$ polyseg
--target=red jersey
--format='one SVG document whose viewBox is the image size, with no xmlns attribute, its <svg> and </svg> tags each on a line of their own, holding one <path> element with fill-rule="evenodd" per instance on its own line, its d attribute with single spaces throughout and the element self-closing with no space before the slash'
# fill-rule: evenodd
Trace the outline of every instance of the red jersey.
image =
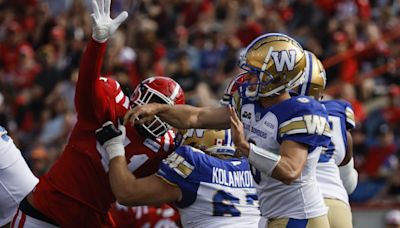
<svg viewBox="0 0 400 228">
<path fill-rule="evenodd" d="M 114 203 L 110 211 L 112 219 L 116 226 L 116 228 L 138 228 L 153 227 L 174 228 L 178 228 L 180 223 L 180 217 L 178 211 L 174 208 L 168 205 L 169 204 L 164 204 L 158 207 L 154 206 L 149 206 L 127 207 Z"/>
<path fill-rule="evenodd" d="M 110 226 L 108 212 L 112 203 L 116 200 L 110 188 L 108 176 L 108 163 L 106 153 L 96 141 L 95 132 L 105 122 L 110 120 L 116 124 L 119 117 L 123 117 L 129 107 L 129 98 L 124 95 L 118 83 L 112 79 L 99 77 L 106 45 L 91 40 L 88 45 L 83 55 L 80 67 L 79 76 L 76 88 L 75 105 L 78 116 L 78 120 L 72 132 L 68 143 L 61 156 L 48 173 L 43 176 L 33 192 L 36 208 L 63 227 L 74 227 L 78 226 L 93 227 Z M 127 126 L 126 130 L 125 149 L 128 167 L 137 177 L 143 177 L 155 173 L 159 167 L 159 163 L 172 152 L 173 136 L 172 130 L 156 141 L 139 135 L 134 127 Z"/>
</svg>

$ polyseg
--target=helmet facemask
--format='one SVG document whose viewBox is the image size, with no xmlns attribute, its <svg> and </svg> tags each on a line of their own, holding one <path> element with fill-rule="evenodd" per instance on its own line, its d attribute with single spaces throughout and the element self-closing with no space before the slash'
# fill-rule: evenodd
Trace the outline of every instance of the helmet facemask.
<svg viewBox="0 0 400 228">
<path fill-rule="evenodd" d="M 141 83 L 135 91 L 132 97 L 131 96 L 131 101 L 132 107 L 152 103 L 160 103 L 164 104 L 173 105 L 174 103 L 167 97 L 163 94 L 145 84 Z M 140 127 L 144 129 L 138 129 L 140 133 L 153 138 L 158 138 L 164 135 L 169 130 L 173 128 L 170 125 L 163 121 L 156 115 L 155 115 L 153 120 L 147 123 L 141 124 Z"/>
</svg>

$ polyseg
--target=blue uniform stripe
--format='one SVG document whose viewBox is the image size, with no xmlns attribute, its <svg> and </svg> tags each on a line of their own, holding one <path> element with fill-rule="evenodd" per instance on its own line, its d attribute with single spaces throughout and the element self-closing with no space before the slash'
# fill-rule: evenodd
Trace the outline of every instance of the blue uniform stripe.
<svg viewBox="0 0 400 228">
<path fill-rule="evenodd" d="M 296 219 L 290 218 L 287 223 L 286 228 L 306 228 L 308 221 L 308 219 Z"/>
<path fill-rule="evenodd" d="M 225 144 L 228 145 L 229 145 L 229 142 L 228 139 L 229 141 L 228 137 L 228 133 L 229 135 L 228 130 L 225 130 L 224 141 Z"/>
</svg>

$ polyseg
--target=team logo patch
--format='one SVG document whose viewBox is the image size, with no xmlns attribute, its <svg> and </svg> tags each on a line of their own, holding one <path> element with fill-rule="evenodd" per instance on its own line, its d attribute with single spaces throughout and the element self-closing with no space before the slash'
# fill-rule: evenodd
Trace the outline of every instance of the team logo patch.
<svg viewBox="0 0 400 228">
<path fill-rule="evenodd" d="M 276 70 L 278 72 L 282 72 L 285 70 L 285 66 L 287 71 L 291 71 L 293 70 L 295 66 L 296 56 L 296 50 L 285 50 L 281 51 L 273 51 L 271 54 L 272 57 L 274 61 Z"/>
</svg>

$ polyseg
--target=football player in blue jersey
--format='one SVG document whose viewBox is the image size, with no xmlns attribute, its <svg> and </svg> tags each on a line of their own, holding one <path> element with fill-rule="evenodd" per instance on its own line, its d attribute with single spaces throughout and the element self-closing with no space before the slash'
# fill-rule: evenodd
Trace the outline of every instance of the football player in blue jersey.
<svg viewBox="0 0 400 228">
<path fill-rule="evenodd" d="M 352 193 L 356 187 L 358 174 L 354 167 L 352 152 L 352 139 L 349 130 L 355 128 L 354 113 L 349 103 L 343 100 L 330 100 L 322 101 L 322 95 L 326 85 L 326 75 L 323 65 L 313 53 L 306 51 L 307 58 L 310 59 L 303 84 L 293 90 L 300 95 L 310 96 L 318 100 L 324 105 L 327 110 L 329 115 L 328 119 L 331 126 L 331 142 L 327 148 L 321 154 L 317 166 L 317 180 L 324 198 L 326 204 L 329 208 L 328 217 L 331 228 L 352 228 L 352 215 L 347 195 Z"/>
<path fill-rule="evenodd" d="M 183 142 L 184 146 L 177 147 L 175 151 L 161 163 L 159 170 L 156 174 L 143 178 L 136 178 L 129 170 L 124 154 L 123 142 L 125 137 L 125 127 L 121 124 L 118 131 L 110 121 L 96 132 L 98 139 L 110 156 L 109 171 L 110 184 L 117 201 L 125 206 L 150 205 L 156 205 L 164 203 L 175 203 L 180 213 L 183 227 L 192 227 L 196 228 L 203 227 L 257 227 L 260 220 L 260 214 L 256 192 L 248 161 L 235 151 L 229 130 L 189 130 Z"/>
<path fill-rule="evenodd" d="M 240 66 L 244 71 L 242 76 L 245 80 L 229 101 L 229 106 L 200 108 L 187 105 L 177 105 L 173 106 L 154 104 L 139 106 L 125 115 L 125 121 L 134 124 L 144 123 L 152 120 L 156 115 L 176 128 L 183 129 L 191 128 L 232 129 L 232 138 L 237 148 L 249 159 L 255 179 L 263 219 L 268 219 L 268 227 L 316 227 L 320 228 L 329 227 L 327 215 L 327 209 L 315 178 L 316 166 L 322 149 L 330 144 L 330 129 L 326 110 L 320 103 L 306 96 L 291 97 L 288 91 L 303 82 L 305 72 L 308 65 L 305 53 L 301 46 L 292 38 L 283 34 L 275 33 L 269 33 L 261 36 L 252 41 L 240 55 Z"/>
</svg>

